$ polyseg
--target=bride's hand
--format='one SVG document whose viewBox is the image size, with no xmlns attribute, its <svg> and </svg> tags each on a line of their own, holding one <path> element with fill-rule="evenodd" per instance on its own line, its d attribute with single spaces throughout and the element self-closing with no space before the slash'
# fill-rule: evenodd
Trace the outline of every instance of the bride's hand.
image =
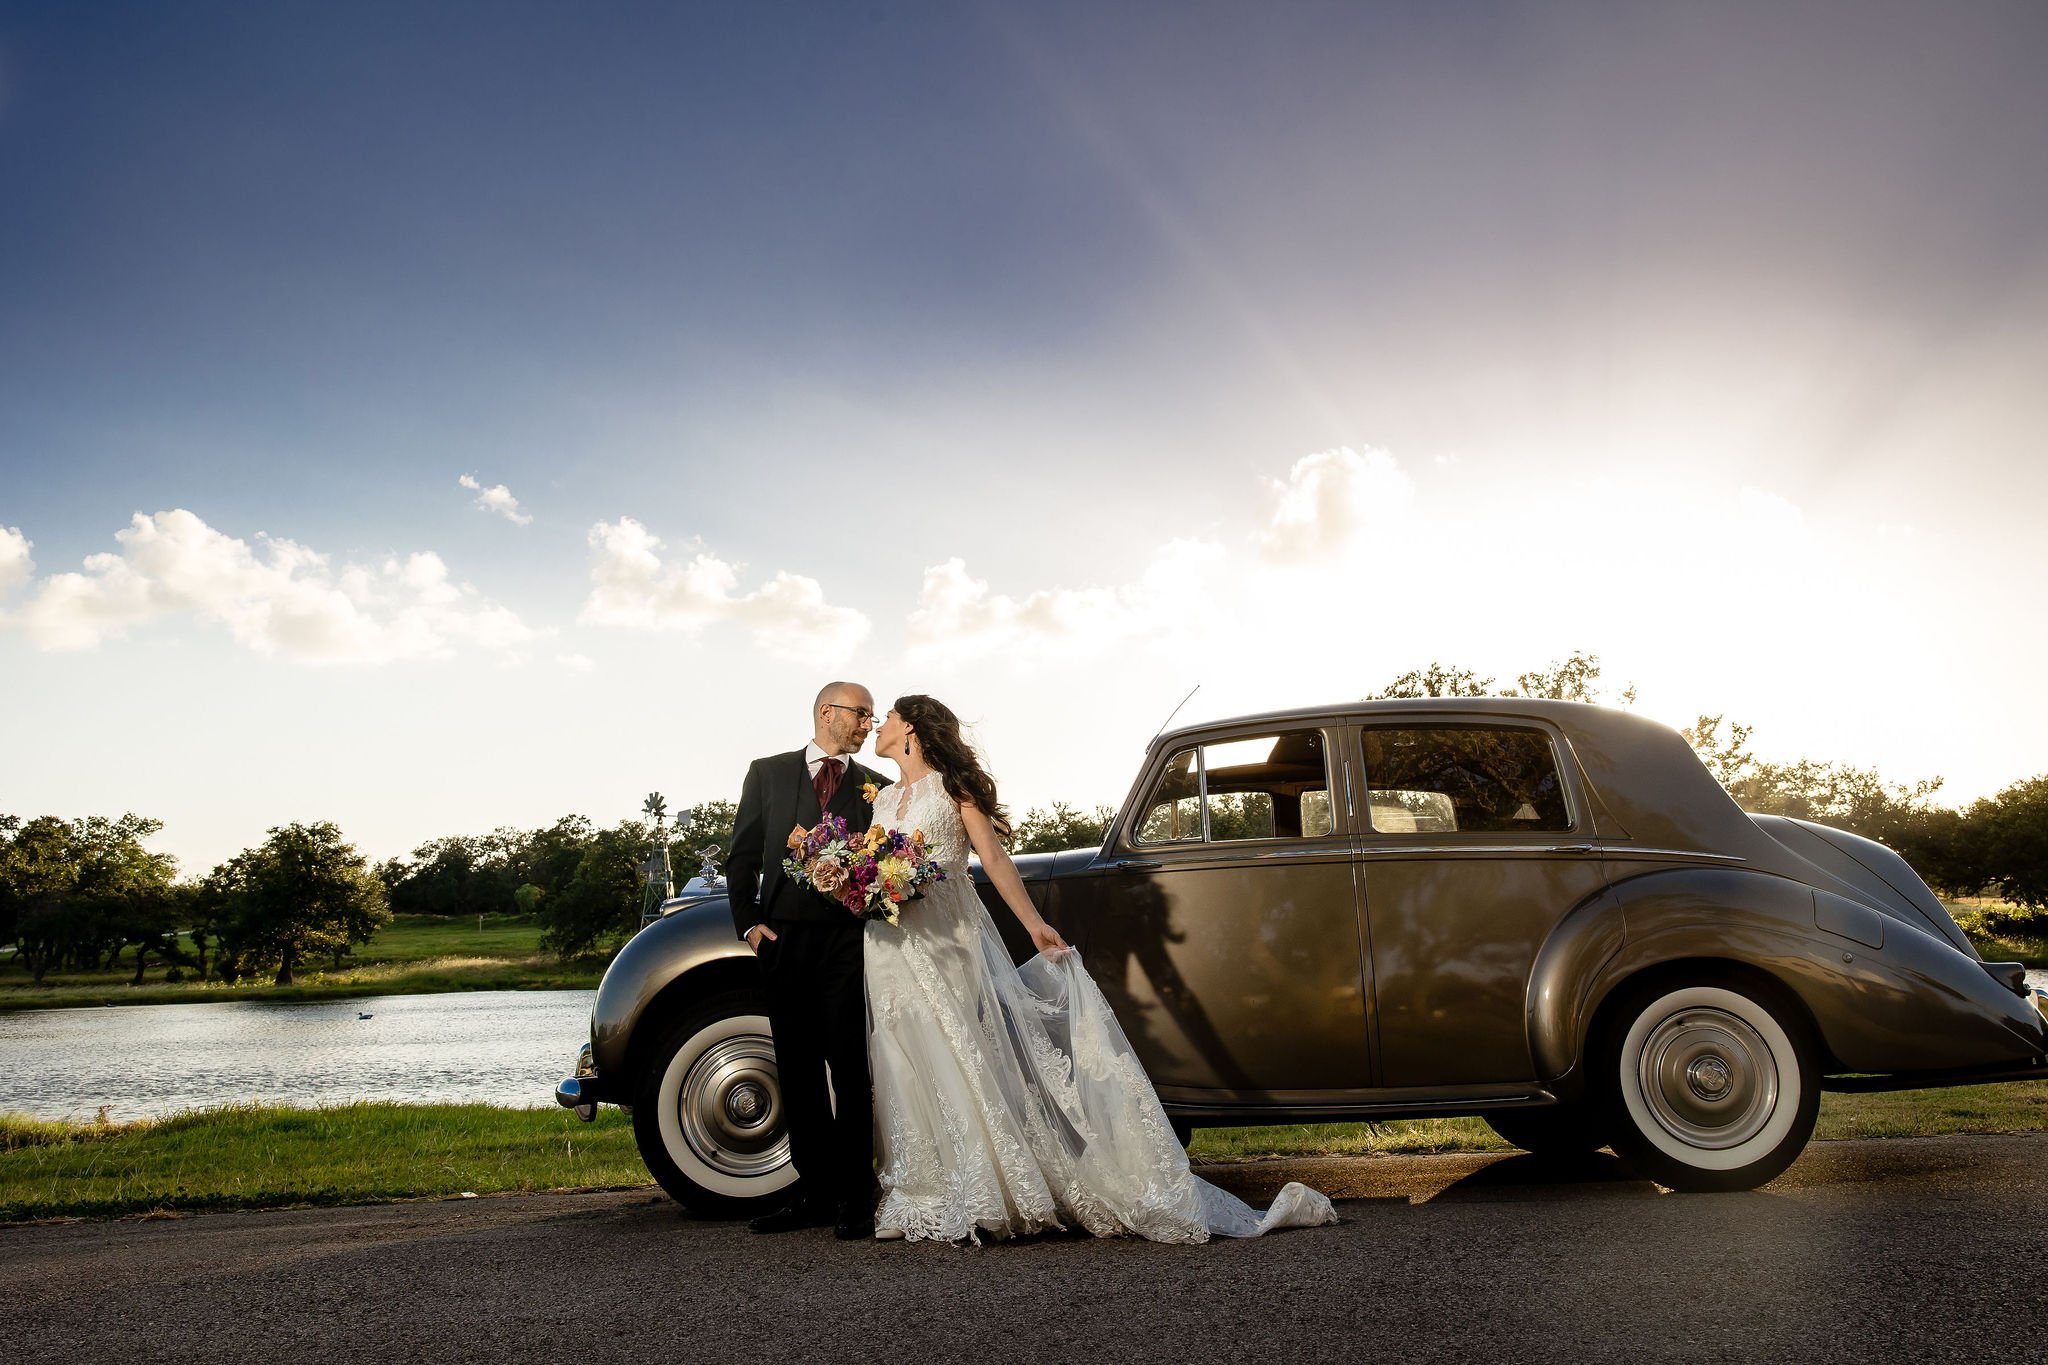
<svg viewBox="0 0 2048 1365">
<path fill-rule="evenodd" d="M 1040 952 L 1048 956 L 1054 956 L 1060 953 L 1071 951 L 1070 947 L 1053 927 L 1041 920 L 1030 932 L 1033 943 Z"/>
</svg>

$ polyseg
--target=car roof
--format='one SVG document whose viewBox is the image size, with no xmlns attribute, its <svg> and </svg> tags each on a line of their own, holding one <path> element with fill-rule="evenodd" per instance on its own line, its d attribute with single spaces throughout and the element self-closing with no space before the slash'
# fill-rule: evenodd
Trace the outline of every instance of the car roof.
<svg viewBox="0 0 2048 1365">
<path fill-rule="evenodd" d="M 1556 726 L 1570 746 L 1595 804 L 1595 822 L 1604 836 L 1669 847 L 1717 852 L 1769 864 L 1781 861 L 1785 851 L 1744 814 L 1676 729 L 1632 711 L 1575 701 L 1495 696 L 1362 699 L 1212 719 L 1161 733 L 1152 749 L 1171 748 L 1227 728 L 1431 716 L 1538 720 Z"/>
<path fill-rule="evenodd" d="M 1159 740 L 1167 743 L 1225 727 L 1339 719 L 1349 717 L 1419 713 L 1459 713 L 1543 718 L 1571 730 L 1587 711 L 1612 711 L 1583 702 L 1536 698 L 1489 696 L 1481 697 L 1434 697 L 1361 699 L 1213 718 L 1162 731 Z"/>
</svg>

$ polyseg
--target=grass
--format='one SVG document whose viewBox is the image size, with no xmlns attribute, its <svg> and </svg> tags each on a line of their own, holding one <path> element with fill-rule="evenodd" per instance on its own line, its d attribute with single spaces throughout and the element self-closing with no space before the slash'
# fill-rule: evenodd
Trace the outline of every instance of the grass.
<svg viewBox="0 0 2048 1365">
<path fill-rule="evenodd" d="M 233 1107 L 196 1112 L 161 1121 L 120 1124 L 58 1124 L 0 1115 L 0 1222 L 57 1217 L 102 1217 L 145 1212 L 348 1204 L 500 1192 L 639 1186 L 650 1181 L 633 1142 L 630 1121 L 615 1109 L 603 1110 L 596 1122 L 585 1125 L 563 1110 L 516 1110 L 484 1105 L 414 1106 L 366 1103 L 315 1109 Z"/>
<path fill-rule="evenodd" d="M 348 1204 L 493 1193 L 639 1187 L 652 1183 L 634 1145 L 630 1119 L 607 1107 L 587 1126 L 561 1110 L 516 1110 L 488 1106 L 363 1103 L 317 1109 L 228 1107 L 153 1122 L 66 1124 L 0 1114 L 0 1221 Z M 1885 1094 L 1825 1094 L 1815 1135 L 1820 1140 L 2048 1130 L 2048 1081 Z M 1350 1156 L 1513 1150 L 1477 1118 L 1198 1130 L 1189 1153 L 1197 1163 L 1322 1154 Z"/>
<path fill-rule="evenodd" d="M 2004 1133 L 2048 1130 L 2048 1080 L 1870 1094 L 1824 1092 L 1814 1136 L 1816 1140 L 1937 1135 L 1955 1133 Z M 1314 1155 L 1353 1156 L 1515 1150 L 1478 1118 L 1444 1118 L 1370 1124 L 1342 1123 L 1197 1130 L 1189 1155 L 1200 1162 Z"/>
<path fill-rule="evenodd" d="M 297 971 L 295 985 L 276 988 L 267 976 L 230 985 L 215 981 L 168 981 L 164 967 L 152 968 L 141 987 L 130 985 L 132 969 L 93 973 L 51 972 L 38 987 L 17 964 L 0 967 L 0 1009 L 127 1004 L 197 1003 L 226 1000 L 261 999 L 269 1001 L 314 1000 L 358 995 L 431 993 L 466 990 L 595 988 L 603 967 L 595 960 L 564 964 L 540 949 L 541 927 L 528 915 L 486 915 L 480 928 L 475 919 L 399 916 L 335 968 L 330 962 L 311 964 Z"/>
</svg>

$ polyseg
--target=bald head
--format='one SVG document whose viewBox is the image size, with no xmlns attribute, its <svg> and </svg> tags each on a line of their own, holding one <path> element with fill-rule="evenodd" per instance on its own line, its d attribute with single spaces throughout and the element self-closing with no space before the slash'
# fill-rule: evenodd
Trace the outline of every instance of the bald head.
<svg viewBox="0 0 2048 1365">
<path fill-rule="evenodd" d="M 858 752 L 865 744 L 871 730 L 874 702 L 868 689 L 856 683 L 835 680 L 825 685 L 818 693 L 813 706 L 814 742 L 829 754 L 850 754 Z"/>
</svg>

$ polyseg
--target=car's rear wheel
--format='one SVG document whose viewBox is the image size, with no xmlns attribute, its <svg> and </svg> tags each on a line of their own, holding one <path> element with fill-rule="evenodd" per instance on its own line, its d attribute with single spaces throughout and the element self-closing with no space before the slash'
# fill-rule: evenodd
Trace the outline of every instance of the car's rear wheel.
<svg viewBox="0 0 2048 1365">
<path fill-rule="evenodd" d="M 661 1028 L 639 1056 L 640 1070 L 635 1090 L 633 1121 L 638 1148 L 651 1173 L 670 1195 L 699 1214 L 716 1217 L 737 1217 L 760 1211 L 776 1202 L 798 1178 L 791 1161 L 769 1022 L 757 997 L 747 992 L 732 992 L 695 1004 Z"/>
<path fill-rule="evenodd" d="M 1633 990 L 1612 1010 L 1601 1065 L 1615 1150 L 1633 1169 L 1675 1190 L 1694 1192 L 1750 1189 L 1777 1177 L 1798 1156 L 1812 1132 L 1819 1103 L 1818 1078 L 1804 1020 L 1782 993 L 1745 977 L 1650 982 Z"/>
<path fill-rule="evenodd" d="M 1601 1120 L 1599 1105 L 1581 1102 L 1541 1108 L 1506 1110 L 1484 1115 L 1486 1122 L 1505 1141 L 1535 1155 L 1559 1158 L 1580 1157 L 1596 1151 L 1608 1144 L 1606 1126 Z"/>
</svg>

